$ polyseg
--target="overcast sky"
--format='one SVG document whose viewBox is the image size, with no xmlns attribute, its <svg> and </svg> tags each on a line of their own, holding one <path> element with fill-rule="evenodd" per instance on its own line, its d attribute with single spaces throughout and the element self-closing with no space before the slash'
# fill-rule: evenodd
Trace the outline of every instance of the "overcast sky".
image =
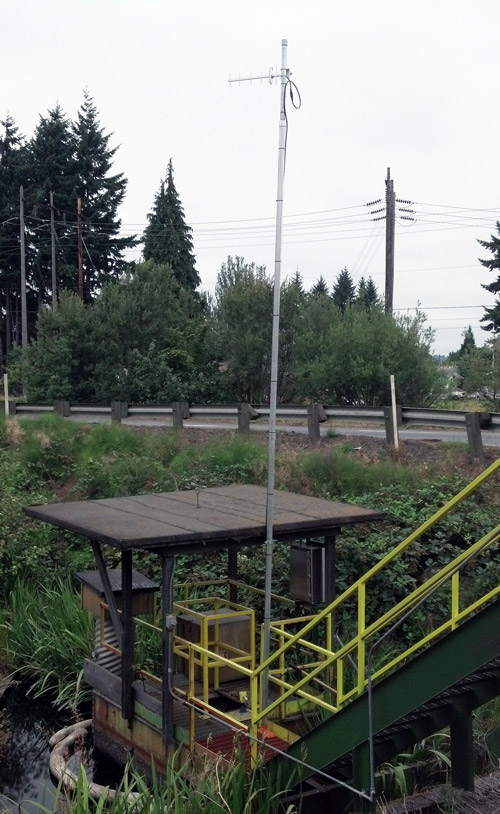
<svg viewBox="0 0 500 814">
<path fill-rule="evenodd" d="M 288 65 L 303 100 L 300 111 L 288 106 L 289 127 L 284 202 L 283 277 L 299 270 L 308 290 L 321 274 L 331 286 L 342 268 L 347 267 L 355 281 L 370 275 L 383 294 L 385 253 L 384 221 L 374 221 L 366 203 L 385 196 L 385 173 L 390 166 L 397 198 L 412 201 L 415 222 L 396 219 L 394 308 L 412 314 L 419 305 L 435 330 L 434 353 L 446 353 L 460 346 L 464 329 L 471 324 L 478 346 L 490 336 L 478 327 L 484 305 L 491 305 L 494 298 L 480 287 L 494 276 L 479 264 L 478 257 L 489 257 L 476 241 L 490 238 L 500 217 L 500 105 L 498 101 L 500 49 L 500 1 L 488 0 L 172 0 L 3 0 L 1 11 L 1 119 L 10 112 L 25 135 L 31 136 L 41 114 L 58 104 L 74 119 L 86 87 L 94 98 L 102 124 L 119 146 L 114 166 L 128 178 L 128 192 L 121 211 L 124 232 L 142 232 L 170 156 L 187 223 L 193 228 L 196 258 L 203 289 L 213 291 L 218 269 L 229 253 L 263 265 L 273 274 L 280 87 L 265 80 L 230 85 L 227 79 L 265 74 L 280 66 L 282 38 L 288 39 Z"/>
</svg>

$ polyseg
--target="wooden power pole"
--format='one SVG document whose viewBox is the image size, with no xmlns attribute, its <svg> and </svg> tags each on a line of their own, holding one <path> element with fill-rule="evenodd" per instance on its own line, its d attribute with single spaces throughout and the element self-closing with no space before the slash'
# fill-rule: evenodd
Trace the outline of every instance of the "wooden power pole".
<svg viewBox="0 0 500 814">
<path fill-rule="evenodd" d="M 80 196 L 77 200 L 77 231 L 78 253 L 78 289 L 79 295 L 82 301 L 84 300 L 84 291 L 83 268 L 82 234 L 82 223 L 81 200 Z"/>
<path fill-rule="evenodd" d="M 21 294 L 21 343 L 23 348 L 28 345 L 27 307 L 26 292 L 26 275 L 25 252 L 25 233 L 24 210 L 24 196 L 23 187 L 21 184 L 20 189 L 20 252 Z"/>
<path fill-rule="evenodd" d="M 385 271 L 385 314 L 392 314 L 393 308 L 394 274 L 395 238 L 395 221 L 396 201 L 393 181 L 390 177 L 390 168 L 387 168 L 386 189 L 386 248 Z"/>
<path fill-rule="evenodd" d="M 53 192 L 50 190 L 50 209 L 51 231 L 51 262 L 52 284 L 52 308 L 55 310 L 57 303 L 57 288 L 56 265 L 56 241 L 55 224 L 54 209 Z"/>
</svg>

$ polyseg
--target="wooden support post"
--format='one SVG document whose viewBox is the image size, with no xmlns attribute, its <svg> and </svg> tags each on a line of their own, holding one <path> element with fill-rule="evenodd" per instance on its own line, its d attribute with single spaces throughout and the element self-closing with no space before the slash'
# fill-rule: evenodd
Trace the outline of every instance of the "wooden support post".
<svg viewBox="0 0 500 814">
<path fill-rule="evenodd" d="M 113 401 L 111 404 L 111 419 L 112 423 L 121 423 L 122 419 L 128 416 L 128 402 Z"/>
<path fill-rule="evenodd" d="M 318 443 L 320 439 L 320 423 L 327 420 L 327 416 L 321 404 L 312 403 L 307 407 L 308 425 L 308 436 L 311 443 Z"/>
<path fill-rule="evenodd" d="M 474 767 L 473 744 L 472 711 L 461 708 L 454 711 L 454 715 L 450 723 L 451 749 L 451 778 L 453 786 L 469 791 L 474 791 Z"/>
<path fill-rule="evenodd" d="M 175 561 L 173 556 L 162 554 L 162 681 L 162 738 L 165 745 L 174 744 L 174 723 L 173 718 L 174 714 L 173 697 L 173 637 L 175 625 L 173 593 L 173 580 Z"/>
<path fill-rule="evenodd" d="M 122 715 L 131 725 L 134 717 L 134 691 L 133 687 L 134 675 L 134 628 L 132 602 L 132 551 L 122 551 L 122 610 L 123 630 L 122 653 L 122 688 L 121 709 Z"/>
<path fill-rule="evenodd" d="M 465 421 L 470 455 L 473 460 L 478 460 L 481 464 L 484 463 L 484 452 L 482 443 L 481 428 L 481 420 L 480 413 L 474 412 L 465 413 Z"/>
<path fill-rule="evenodd" d="M 173 427 L 177 429 L 183 429 L 183 420 L 190 417 L 189 406 L 188 402 L 184 401 L 178 402 L 172 402 L 173 420 Z"/>
<path fill-rule="evenodd" d="M 53 402 L 53 408 L 55 412 L 64 417 L 69 417 L 71 413 L 70 406 L 70 402 L 65 400 L 57 400 Z"/>
<path fill-rule="evenodd" d="M 238 406 L 238 432 L 242 432 L 246 433 L 249 432 L 250 422 L 259 418 L 259 413 L 249 403 L 240 403 Z"/>
</svg>

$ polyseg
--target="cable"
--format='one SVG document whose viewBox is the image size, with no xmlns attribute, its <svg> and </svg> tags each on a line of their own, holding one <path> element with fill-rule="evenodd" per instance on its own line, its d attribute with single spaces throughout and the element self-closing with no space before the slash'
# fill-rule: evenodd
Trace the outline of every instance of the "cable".
<svg viewBox="0 0 500 814">
<path fill-rule="evenodd" d="M 288 141 L 288 117 L 286 109 L 287 91 L 292 104 L 295 109 L 300 109 L 302 102 L 300 93 L 296 84 L 287 76 L 283 91 L 283 110 L 285 121 L 284 159 L 284 165 L 283 170 L 286 171 L 287 139 Z M 294 87 L 298 96 L 298 102 L 296 103 L 294 99 L 293 91 Z"/>
</svg>

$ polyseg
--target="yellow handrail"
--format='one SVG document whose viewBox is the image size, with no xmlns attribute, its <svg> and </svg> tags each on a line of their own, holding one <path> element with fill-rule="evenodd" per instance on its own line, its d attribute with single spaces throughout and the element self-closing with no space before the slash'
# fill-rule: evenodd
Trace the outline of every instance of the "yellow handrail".
<svg viewBox="0 0 500 814">
<path fill-rule="evenodd" d="M 366 624 L 366 587 L 370 580 L 392 562 L 434 525 L 471 494 L 500 468 L 500 458 L 471 482 L 360 578 L 319 614 L 304 620 L 295 619 L 271 623 L 271 632 L 278 636 L 279 647 L 254 670 L 252 681 L 258 687 L 252 693 L 258 698 L 261 694 L 259 689 L 264 674 L 268 673 L 270 682 L 279 688 L 279 697 L 271 701 L 265 709 L 252 707 L 252 725 L 256 725 L 290 697 L 295 695 L 314 702 L 334 713 L 348 700 L 363 691 L 366 685 L 366 643 L 408 612 L 447 580 L 451 579 L 451 603 L 449 619 L 373 674 L 372 678 L 379 677 L 421 648 L 425 647 L 437 636 L 449 630 L 454 630 L 458 623 L 500 592 L 500 585 L 461 611 L 459 607 L 460 570 L 468 561 L 500 539 L 500 525 L 495 528 L 393 607 L 370 624 Z M 331 632 L 327 628 L 326 647 L 308 641 L 308 635 L 324 621 L 328 625 L 333 615 L 348 599 L 357 599 L 357 633 L 335 653 L 332 648 Z M 286 670 L 285 657 L 297 648 L 308 649 L 315 655 L 314 662 L 307 664 L 308 671 L 294 684 L 285 680 Z M 334 684 L 331 688 L 336 703 L 317 698 L 306 690 L 311 681 L 317 679 L 326 668 L 333 668 Z M 344 661 L 352 655 L 357 656 L 357 677 L 355 687 L 346 691 L 344 685 Z M 301 628 L 292 634 L 284 628 L 301 622 Z M 318 662 L 318 654 L 324 659 Z"/>
</svg>

